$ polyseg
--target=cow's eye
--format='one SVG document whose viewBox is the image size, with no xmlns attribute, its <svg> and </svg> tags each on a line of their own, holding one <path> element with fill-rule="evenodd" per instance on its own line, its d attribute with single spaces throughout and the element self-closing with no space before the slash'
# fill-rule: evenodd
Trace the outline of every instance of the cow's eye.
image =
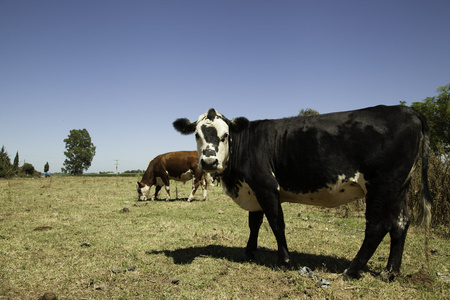
<svg viewBox="0 0 450 300">
<path fill-rule="evenodd" d="M 195 133 L 195 136 L 196 140 L 200 139 L 200 135 L 197 133 Z"/>
<path fill-rule="evenodd" d="M 223 142 L 227 139 L 228 135 L 226 132 L 222 137 L 221 140 L 221 142 Z"/>
</svg>

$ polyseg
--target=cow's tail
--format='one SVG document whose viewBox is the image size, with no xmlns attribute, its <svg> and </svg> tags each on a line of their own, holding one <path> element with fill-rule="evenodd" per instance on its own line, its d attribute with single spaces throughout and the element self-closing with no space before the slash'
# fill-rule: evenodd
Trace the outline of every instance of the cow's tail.
<svg viewBox="0 0 450 300">
<path fill-rule="evenodd" d="M 422 145 L 422 163 L 421 186 L 421 201 L 423 209 L 423 218 L 422 222 L 425 226 L 429 226 L 431 222 L 431 216 L 432 200 L 429 188 L 428 179 L 428 174 L 429 152 L 430 148 L 429 141 L 430 140 L 428 127 L 425 120 L 423 133 L 424 135 Z"/>
<path fill-rule="evenodd" d="M 421 185 L 421 204 L 423 212 L 422 223 L 425 227 L 425 252 L 428 268 L 430 268 L 429 253 L 430 226 L 431 222 L 432 199 L 429 188 L 428 179 L 429 149 L 430 151 L 430 134 L 426 119 L 421 113 L 417 113 L 417 114 L 421 121 L 422 125 L 422 147 L 421 151 L 422 155 Z"/>
</svg>

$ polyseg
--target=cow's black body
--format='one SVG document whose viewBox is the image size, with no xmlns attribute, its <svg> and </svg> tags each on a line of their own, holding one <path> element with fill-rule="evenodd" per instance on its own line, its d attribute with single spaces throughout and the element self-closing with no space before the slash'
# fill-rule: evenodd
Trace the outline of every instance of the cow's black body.
<svg viewBox="0 0 450 300">
<path fill-rule="evenodd" d="M 422 176 L 426 203 L 432 203 L 428 193 L 427 176 L 428 152 L 427 148 L 428 130 L 424 117 L 410 108 L 402 106 L 379 106 L 360 110 L 307 117 L 298 117 L 274 120 L 264 120 L 249 122 L 245 128 L 234 129 L 231 121 L 225 119 L 230 126 L 229 141 L 229 158 L 222 175 L 222 182 L 227 194 L 249 213 L 250 236 L 245 253 L 251 259 L 257 247 L 258 230 L 265 214 L 277 240 L 279 262 L 285 264 L 290 261 L 285 236 L 285 226 L 281 203 L 285 201 L 332 207 L 366 196 L 366 230 L 363 245 L 345 273 L 348 277 L 357 277 L 359 272 L 366 264 L 385 235 L 389 232 L 391 239 L 391 248 L 385 276 L 389 280 L 399 272 L 406 235 L 409 224 L 409 216 L 406 204 L 406 196 L 412 172 L 422 151 Z M 209 110 L 208 119 L 215 115 Z"/>
</svg>

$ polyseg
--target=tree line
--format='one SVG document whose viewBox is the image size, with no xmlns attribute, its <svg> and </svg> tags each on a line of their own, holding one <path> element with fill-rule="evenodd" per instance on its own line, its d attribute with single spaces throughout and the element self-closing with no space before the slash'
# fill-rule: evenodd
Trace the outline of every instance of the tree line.
<svg viewBox="0 0 450 300">
<path fill-rule="evenodd" d="M 95 154 L 96 147 L 94 145 L 91 141 L 91 137 L 86 129 L 80 129 L 78 130 L 74 129 L 69 132 L 68 138 L 64 139 L 66 151 L 64 153 L 66 158 L 63 164 L 64 166 L 61 170 L 63 173 L 75 175 L 80 175 L 91 166 L 91 163 Z M 40 173 L 36 171 L 33 165 L 29 163 L 24 163 L 23 166 L 19 167 L 19 155 L 17 151 L 13 164 L 3 145 L 0 154 L 0 178 L 8 178 L 16 176 L 30 176 L 39 175 Z M 44 172 L 47 176 L 50 167 L 48 161 L 44 166 Z"/>
<path fill-rule="evenodd" d="M 40 173 L 37 172 L 32 164 L 24 162 L 23 166 L 19 166 L 19 154 L 17 151 L 12 164 L 11 160 L 3 145 L 0 151 L 0 178 L 8 178 L 16 176 L 33 176 Z M 44 167 L 44 172 L 47 172 L 49 170 L 49 166 L 48 161 Z"/>
</svg>

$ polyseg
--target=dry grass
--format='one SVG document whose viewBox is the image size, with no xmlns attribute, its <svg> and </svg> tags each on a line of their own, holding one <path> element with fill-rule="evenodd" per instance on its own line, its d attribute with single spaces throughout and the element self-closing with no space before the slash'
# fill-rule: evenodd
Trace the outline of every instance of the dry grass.
<svg viewBox="0 0 450 300">
<path fill-rule="evenodd" d="M 430 191 L 433 202 L 432 211 L 432 226 L 439 229 L 443 235 L 450 237 L 450 232 L 449 228 L 450 222 L 450 163 L 449 156 L 441 149 L 440 153 L 436 154 L 430 151 L 429 168 L 428 174 Z M 420 221 L 421 217 L 422 211 L 419 205 L 421 182 L 421 170 L 419 166 L 412 179 L 411 186 L 408 196 L 409 198 L 409 205 L 413 213 L 413 217 L 415 221 Z"/>
<path fill-rule="evenodd" d="M 17 179 L 0 181 L 0 299 L 37 299 L 47 292 L 53 292 L 61 299 L 320 299 L 351 299 L 355 298 L 374 299 L 445 299 L 450 297 L 449 286 L 436 278 L 435 272 L 449 275 L 450 263 L 449 259 L 450 247 L 447 239 L 433 232 L 431 245 L 433 270 L 430 277 L 420 269 L 424 262 L 423 229 L 411 227 L 407 240 L 401 275 L 394 283 L 386 284 L 376 277 L 386 264 L 389 253 L 389 237 L 385 239 L 369 263 L 367 271 L 359 281 L 342 282 L 338 276 L 349 264 L 361 245 L 364 233 L 364 220 L 362 212 L 349 211 L 346 218 L 332 210 L 289 204 L 284 205 L 288 243 L 294 264 L 291 270 L 283 271 L 273 268 L 276 258 L 276 242 L 266 221 L 262 226 L 259 243 L 260 247 L 255 262 L 242 262 L 241 257 L 248 238 L 247 213 L 239 208 L 217 188 L 210 188 L 207 202 L 196 201 L 189 203 L 183 200 L 144 202 L 136 202 L 137 194 L 134 188 L 137 177 L 54 177 L 50 179 Z M 319 277 L 332 281 L 329 289 L 317 288 L 315 280 L 300 276 L 299 269 L 308 265 Z M 178 197 L 188 197 L 190 185 L 177 183 Z M 135 270 L 116 274 L 110 271 L 136 265 Z"/>
</svg>

